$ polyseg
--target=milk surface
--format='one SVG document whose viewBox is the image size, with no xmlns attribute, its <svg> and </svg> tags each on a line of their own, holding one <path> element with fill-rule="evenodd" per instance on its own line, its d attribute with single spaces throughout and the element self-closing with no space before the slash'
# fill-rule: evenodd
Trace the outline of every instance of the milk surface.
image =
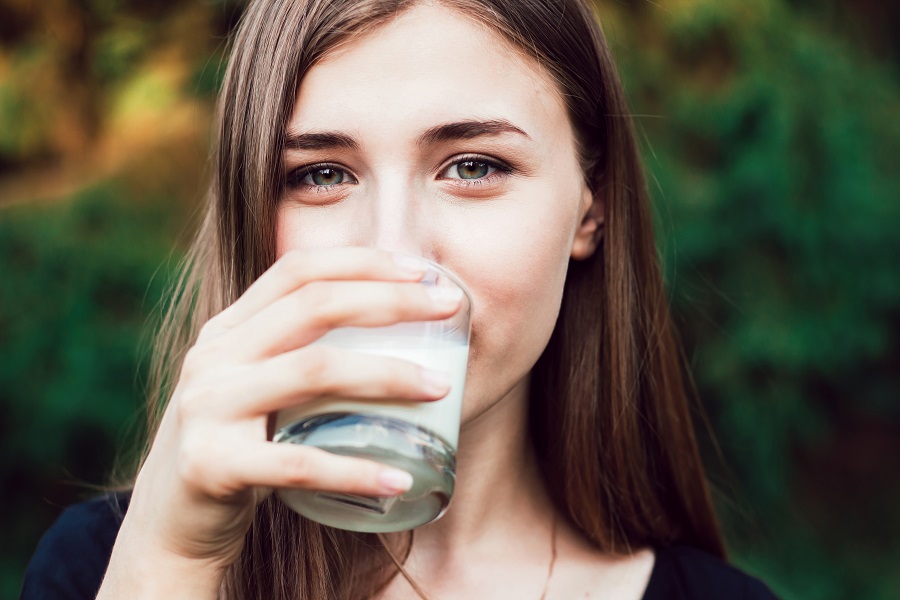
<svg viewBox="0 0 900 600">
<path fill-rule="evenodd" d="M 437 401 L 383 400 L 355 400 L 338 397 L 325 397 L 305 402 L 294 407 L 280 411 L 276 420 L 276 430 L 306 417 L 329 413 L 342 412 L 373 414 L 400 419 L 417 425 L 439 436 L 456 450 L 458 441 L 459 426 L 469 347 L 463 340 L 453 340 L 407 335 L 400 329 L 396 335 L 355 328 L 332 331 L 314 344 L 334 346 L 362 353 L 393 357 L 409 361 L 429 369 L 445 372 L 450 376 L 451 386 L 448 395 Z"/>
</svg>

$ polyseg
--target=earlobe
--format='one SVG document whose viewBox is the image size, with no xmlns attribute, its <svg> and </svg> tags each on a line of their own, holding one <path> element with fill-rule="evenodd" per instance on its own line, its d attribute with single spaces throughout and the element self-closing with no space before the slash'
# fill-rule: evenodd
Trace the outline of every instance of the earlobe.
<svg viewBox="0 0 900 600">
<path fill-rule="evenodd" d="M 571 257 L 576 260 L 584 260 L 593 255 L 603 235 L 604 211 L 603 201 L 593 195 L 586 184 L 583 193 L 583 210 L 581 223 L 576 230 L 572 248 Z"/>
</svg>

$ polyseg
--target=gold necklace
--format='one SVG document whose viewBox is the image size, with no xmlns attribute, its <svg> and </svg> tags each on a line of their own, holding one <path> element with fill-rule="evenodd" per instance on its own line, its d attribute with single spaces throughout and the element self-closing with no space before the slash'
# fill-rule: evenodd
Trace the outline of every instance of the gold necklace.
<svg viewBox="0 0 900 600">
<path fill-rule="evenodd" d="M 554 516 L 551 533 L 551 558 L 548 570 L 547 578 L 545 582 L 543 591 L 540 600 L 546 600 L 546 596 L 548 592 L 550 581 L 552 577 L 555 564 L 557 557 L 557 531 L 558 515 L 554 514 Z"/>
</svg>

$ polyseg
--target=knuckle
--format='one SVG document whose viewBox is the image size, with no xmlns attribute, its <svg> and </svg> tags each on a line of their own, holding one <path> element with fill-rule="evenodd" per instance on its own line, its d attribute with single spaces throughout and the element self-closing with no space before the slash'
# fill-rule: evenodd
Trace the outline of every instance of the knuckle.
<svg viewBox="0 0 900 600">
<path fill-rule="evenodd" d="M 233 316 L 235 311 L 234 304 L 228 306 L 210 318 L 204 326 L 211 328 L 213 333 L 218 333 L 235 325 Z"/>
<path fill-rule="evenodd" d="M 334 300 L 334 286 L 331 282 L 319 280 L 310 283 L 304 286 L 305 294 L 305 299 L 309 304 L 311 308 L 326 306 Z"/>
<path fill-rule="evenodd" d="M 302 376 L 308 387 L 317 388 L 321 387 L 329 380 L 331 367 L 334 361 L 336 352 L 332 349 L 323 346 L 307 348 L 301 355 L 301 362 Z"/>
<path fill-rule="evenodd" d="M 276 269 L 285 274 L 294 273 L 305 264 L 306 260 L 305 254 L 302 250 L 294 248 L 284 253 L 280 260 L 277 261 L 276 265 Z"/>
<path fill-rule="evenodd" d="M 182 360 L 181 378 L 194 379 L 199 378 L 202 374 L 208 372 L 215 366 L 221 364 L 221 349 L 224 345 L 224 340 L 210 341 L 199 341 L 186 351 Z"/>
<path fill-rule="evenodd" d="M 399 321 L 408 312 L 409 300 L 408 292 L 398 285 L 383 285 L 380 290 L 383 301 L 383 314 L 386 319 L 393 321 Z"/>
<path fill-rule="evenodd" d="M 215 315 L 208 320 L 201 326 L 198 337 L 198 341 L 211 339 L 221 334 L 226 329 L 225 322 L 227 317 L 225 316 L 228 309 L 225 310 Z"/>
<path fill-rule="evenodd" d="M 182 365 L 182 377 L 192 378 L 202 371 L 205 363 L 203 350 L 201 346 L 196 345 L 187 350 L 184 357 Z"/>
<path fill-rule="evenodd" d="M 296 453 L 298 454 L 286 460 L 286 464 L 282 466 L 287 474 L 287 481 L 288 485 L 300 487 L 304 487 L 314 482 L 314 474 L 315 470 L 310 463 L 309 457 L 304 454 Z"/>
<path fill-rule="evenodd" d="M 197 343 L 205 343 L 214 338 L 219 334 L 219 329 L 218 324 L 214 321 L 215 317 L 214 317 L 202 325 L 199 331 L 197 339 Z"/>
<path fill-rule="evenodd" d="M 194 485 L 201 485 L 210 475 L 211 466 L 216 463 L 210 447 L 210 443 L 200 436 L 196 435 L 187 435 L 182 440 L 177 459 L 176 471 L 181 479 Z"/>
<path fill-rule="evenodd" d="M 302 294 L 298 295 L 299 308 L 316 327 L 330 328 L 337 324 L 338 320 L 334 312 L 334 306 L 335 294 L 334 285 L 329 282 L 317 281 L 305 285 Z"/>
<path fill-rule="evenodd" d="M 176 411 L 181 423 L 199 422 L 207 419 L 212 415 L 221 411 L 221 400 L 229 393 L 229 382 L 207 377 L 205 378 L 179 384 Z"/>
<path fill-rule="evenodd" d="M 190 386 L 180 392 L 177 399 L 176 407 L 176 413 L 179 423 L 183 424 L 192 422 L 203 413 L 201 406 L 202 404 L 202 394 L 198 392 L 197 387 Z"/>
<path fill-rule="evenodd" d="M 347 382 L 347 378 L 342 370 L 353 364 L 353 357 L 347 356 L 346 352 L 326 346 L 319 346 L 312 349 L 309 359 L 306 363 L 304 371 L 306 378 L 307 387 L 312 391 L 319 394 L 336 393 L 340 390 L 341 384 Z"/>
</svg>

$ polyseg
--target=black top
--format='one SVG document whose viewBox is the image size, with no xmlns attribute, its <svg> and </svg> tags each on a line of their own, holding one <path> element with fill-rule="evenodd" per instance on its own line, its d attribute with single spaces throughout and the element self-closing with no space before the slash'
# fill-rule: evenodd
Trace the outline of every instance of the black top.
<svg viewBox="0 0 900 600">
<path fill-rule="evenodd" d="M 43 536 L 26 571 L 20 600 L 93 600 L 99 589 L 127 504 L 127 497 L 108 496 L 77 504 L 65 510 L 56 522 Z M 699 550 L 682 545 L 656 549 L 656 559 L 643 600 L 769 600 L 777 597 L 761 582 L 743 573 L 720 559 Z"/>
</svg>

